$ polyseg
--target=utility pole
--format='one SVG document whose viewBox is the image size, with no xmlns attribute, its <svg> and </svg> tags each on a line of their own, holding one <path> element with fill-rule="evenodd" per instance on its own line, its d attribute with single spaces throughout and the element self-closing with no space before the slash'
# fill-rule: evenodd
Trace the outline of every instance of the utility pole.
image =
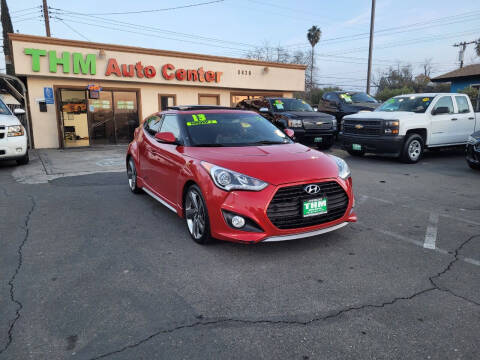
<svg viewBox="0 0 480 360">
<path fill-rule="evenodd" d="M 476 41 L 465 42 L 465 41 L 463 42 L 454 44 L 453 46 L 456 47 L 460 47 L 458 61 L 459 59 L 460 64 L 460 68 L 463 68 L 464 62 L 464 55 L 467 45 L 476 43 Z"/>
<path fill-rule="evenodd" d="M 375 10 L 375 5 L 376 1 L 372 0 L 371 15 L 370 30 L 369 51 L 368 63 L 367 78 L 367 83 L 366 90 L 367 94 L 370 94 L 371 71 L 372 63 L 373 41 L 374 32 Z"/>
<path fill-rule="evenodd" d="M 48 9 L 47 0 L 43 0 L 43 10 L 44 18 L 46 33 L 47 37 L 51 37 L 50 29 L 49 16 Z"/>
</svg>

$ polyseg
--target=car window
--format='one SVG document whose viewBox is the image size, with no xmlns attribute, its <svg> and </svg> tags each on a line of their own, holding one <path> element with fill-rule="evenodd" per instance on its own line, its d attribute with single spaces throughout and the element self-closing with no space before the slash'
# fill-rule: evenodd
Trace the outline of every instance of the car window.
<svg viewBox="0 0 480 360">
<path fill-rule="evenodd" d="M 169 132 L 173 133 L 176 138 L 179 139 L 180 137 L 180 130 L 177 119 L 176 115 L 165 115 L 162 126 L 161 127 L 161 132 Z"/>
<path fill-rule="evenodd" d="M 455 96 L 457 106 L 458 110 L 458 113 L 469 113 L 470 111 L 469 105 L 466 97 L 464 96 Z"/>
<path fill-rule="evenodd" d="M 307 112 L 313 112 L 313 110 L 309 104 L 305 101 L 300 99 L 290 98 L 283 98 L 279 99 L 270 99 L 270 104 L 274 112 L 296 111 Z"/>
<path fill-rule="evenodd" d="M 328 94 L 327 94 L 325 98 L 328 101 L 337 101 L 337 98 L 335 94 L 330 94 L 332 93 Z"/>
<path fill-rule="evenodd" d="M 449 113 L 454 113 L 453 101 L 452 100 L 451 96 L 442 96 L 437 102 L 433 110 L 435 110 L 439 108 L 440 107 L 447 107 L 449 110 L 448 114 Z"/>
<path fill-rule="evenodd" d="M 151 135 L 155 135 L 159 130 L 161 125 L 162 125 L 162 117 L 158 115 L 154 115 L 152 116 L 151 116 L 145 120 L 145 128 Z"/>
<path fill-rule="evenodd" d="M 425 96 L 398 96 L 389 99 L 374 111 L 383 112 L 394 112 L 399 111 L 420 113 L 424 113 L 431 103 L 435 97 Z"/>
<path fill-rule="evenodd" d="M 11 113 L 7 106 L 3 103 L 4 102 L 0 100 L 0 115 L 11 115 Z"/>
</svg>

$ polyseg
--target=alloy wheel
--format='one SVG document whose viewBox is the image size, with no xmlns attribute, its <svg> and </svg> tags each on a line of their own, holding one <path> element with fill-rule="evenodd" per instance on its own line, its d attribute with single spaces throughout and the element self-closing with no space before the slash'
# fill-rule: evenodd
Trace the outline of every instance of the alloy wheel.
<svg viewBox="0 0 480 360">
<path fill-rule="evenodd" d="M 129 186 L 132 191 L 134 191 L 136 188 L 136 180 L 137 176 L 136 171 L 134 164 L 132 164 L 132 160 L 131 159 L 128 163 L 127 170 L 127 174 Z"/>
<path fill-rule="evenodd" d="M 411 160 L 415 161 L 420 157 L 421 153 L 421 149 L 422 147 L 419 141 L 417 140 L 412 140 L 408 147 L 408 154 Z"/>
<path fill-rule="evenodd" d="M 194 190 L 190 190 L 187 195 L 185 205 L 185 214 L 188 228 L 191 235 L 197 240 L 201 238 L 205 232 L 206 216 L 205 212 L 205 208 L 199 194 Z"/>
</svg>

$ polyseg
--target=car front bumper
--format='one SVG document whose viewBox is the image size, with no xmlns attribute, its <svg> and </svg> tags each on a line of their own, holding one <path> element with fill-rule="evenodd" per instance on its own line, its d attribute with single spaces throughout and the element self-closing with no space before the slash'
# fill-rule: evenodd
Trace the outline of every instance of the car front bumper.
<svg viewBox="0 0 480 360">
<path fill-rule="evenodd" d="M 314 236 L 341 228 L 351 222 L 357 221 L 357 217 L 353 209 L 354 199 L 351 177 L 347 180 L 337 179 L 328 179 L 290 184 L 284 184 L 277 186 L 271 185 L 259 192 L 249 191 L 236 191 L 226 192 L 214 186 L 208 189 L 202 189 L 207 205 L 209 215 L 211 232 L 212 237 L 221 240 L 252 244 L 264 242 L 282 241 Z M 348 198 L 348 204 L 342 216 L 334 220 L 311 226 L 288 229 L 281 229 L 275 226 L 267 215 L 267 208 L 278 190 L 283 187 L 316 183 L 328 182 L 333 180 L 337 182 L 345 192 Z M 255 223 L 261 228 L 258 232 L 238 230 L 229 225 L 224 215 L 224 211 L 239 215 Z"/>
<path fill-rule="evenodd" d="M 480 166 L 480 144 L 475 144 L 477 145 L 471 144 L 467 144 L 466 149 L 466 158 L 467 162 L 468 162 L 475 165 Z"/>
<path fill-rule="evenodd" d="M 342 136 L 342 148 L 346 150 L 355 150 L 351 147 L 355 144 L 361 145 L 362 151 L 369 153 L 382 154 L 395 156 L 399 156 L 402 151 L 404 143 L 404 136 L 367 136 L 347 134 L 343 133 Z"/>
<path fill-rule="evenodd" d="M 0 138 L 0 160 L 11 160 L 18 159 L 24 157 L 27 152 L 27 137 L 25 136 L 7 137 L 5 133 L 4 138 Z"/>
<path fill-rule="evenodd" d="M 328 143 L 333 144 L 334 137 L 336 133 L 336 130 L 308 130 L 296 128 L 292 128 L 293 132 L 294 130 L 295 141 L 306 145 L 319 144 L 317 145 Z M 321 141 L 314 141 L 317 139 L 321 139 Z"/>
</svg>

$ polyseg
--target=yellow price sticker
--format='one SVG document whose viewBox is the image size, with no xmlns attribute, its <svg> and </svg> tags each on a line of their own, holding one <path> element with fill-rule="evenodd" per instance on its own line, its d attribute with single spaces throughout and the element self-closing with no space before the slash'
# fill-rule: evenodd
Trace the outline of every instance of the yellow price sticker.
<svg viewBox="0 0 480 360">
<path fill-rule="evenodd" d="M 191 122 L 187 122 L 186 125 L 189 126 L 204 125 L 213 124 L 217 124 L 217 121 L 215 120 L 207 120 L 206 116 L 203 114 L 194 114 L 192 115 L 193 121 Z"/>
</svg>

